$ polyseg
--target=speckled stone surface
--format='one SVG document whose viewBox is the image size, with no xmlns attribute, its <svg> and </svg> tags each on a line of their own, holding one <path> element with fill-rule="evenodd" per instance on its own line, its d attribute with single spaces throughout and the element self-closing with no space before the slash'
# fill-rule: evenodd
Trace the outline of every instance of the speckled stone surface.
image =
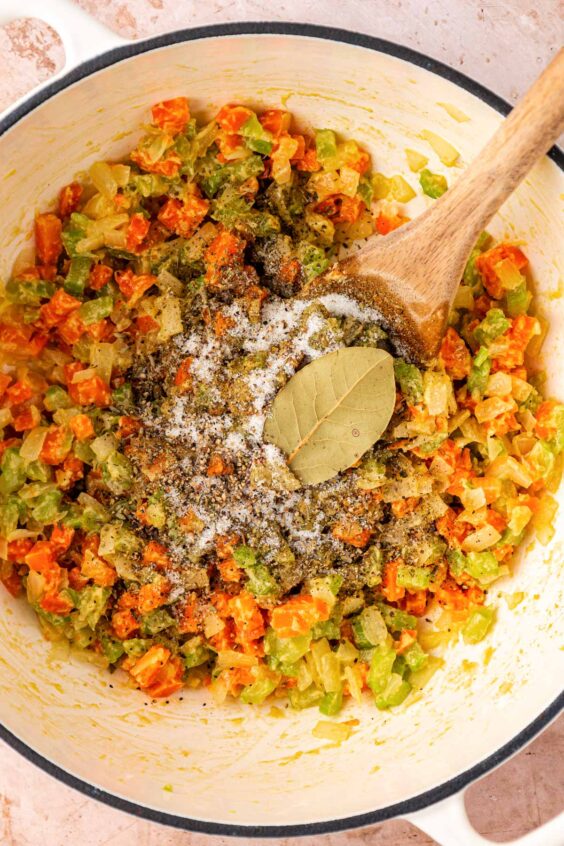
<svg viewBox="0 0 564 846">
<path fill-rule="evenodd" d="M 126 38 L 140 38 L 182 27 L 237 20 L 296 20 L 324 24 L 333 23 L 411 46 L 459 69 L 514 102 L 564 40 L 564 7 L 559 0 L 512 0 L 492 3 L 475 0 L 280 0 L 276 4 L 265 0 L 78 0 L 78 4 Z M 0 742 L 0 845 L 5 846 L 204 846 L 242 846 L 244 841 L 204 837 L 164 828 L 101 805 L 58 783 Z M 465 799 L 472 822 L 479 833 L 495 842 L 507 842 L 531 830 L 561 811 L 564 805 L 564 717 L 560 718 L 524 751 L 470 788 Z M 0 110 L 63 66 L 64 52 L 56 34 L 41 21 L 14 21 L 0 28 Z M 404 821 L 391 821 L 379 826 L 351 833 L 278 842 L 277 846 L 295 842 L 303 846 L 434 846 L 434 842 Z"/>
</svg>

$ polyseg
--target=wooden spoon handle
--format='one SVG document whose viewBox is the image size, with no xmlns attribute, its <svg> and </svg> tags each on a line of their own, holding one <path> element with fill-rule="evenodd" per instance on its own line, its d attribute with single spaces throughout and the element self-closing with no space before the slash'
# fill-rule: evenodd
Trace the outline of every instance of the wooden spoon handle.
<svg viewBox="0 0 564 846">
<path fill-rule="evenodd" d="M 449 229 L 458 222 L 467 231 L 469 242 L 473 242 L 539 158 L 553 145 L 564 130 L 564 48 L 562 48 L 506 119 L 469 167 L 462 178 L 435 205 L 432 217 L 445 219 Z"/>
</svg>

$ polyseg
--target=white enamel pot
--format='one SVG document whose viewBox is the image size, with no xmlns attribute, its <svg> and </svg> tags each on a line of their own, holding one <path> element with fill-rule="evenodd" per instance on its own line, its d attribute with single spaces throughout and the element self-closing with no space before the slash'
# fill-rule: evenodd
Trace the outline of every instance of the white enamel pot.
<svg viewBox="0 0 564 846">
<path fill-rule="evenodd" d="M 359 720 L 349 740 L 339 746 L 315 739 L 311 732 L 321 716 L 313 710 L 274 717 L 268 711 L 238 704 L 216 708 L 204 694 L 185 691 L 168 703 L 148 704 L 143 695 L 125 686 L 119 672 L 113 677 L 88 664 L 54 658 L 26 605 L 0 592 L 0 735 L 29 759 L 68 784 L 111 805 L 169 825 L 219 835 L 282 837 L 337 831 L 402 815 L 447 846 L 485 844 L 466 821 L 461 793 L 465 786 L 518 751 L 558 713 L 564 671 L 562 589 L 559 573 L 564 535 L 564 502 L 550 546 L 527 545 L 512 580 L 500 586 L 499 592 L 524 591 L 525 599 L 511 612 L 502 598 L 494 631 L 479 647 L 455 646 L 420 698 L 388 714 L 377 711 L 370 702 L 348 706 L 343 718 Z M 5 17 L 31 14 L 48 20 L 62 34 L 71 64 L 85 60 L 19 103 L 0 122 L 0 276 L 6 279 L 11 263 L 28 238 L 35 211 L 49 206 L 59 188 L 97 159 L 122 157 L 133 146 L 153 101 L 186 93 L 196 115 L 212 115 L 223 102 L 241 100 L 258 107 L 286 105 L 305 124 L 333 127 L 361 141 L 371 152 L 377 169 L 386 173 L 405 172 L 405 146 L 429 152 L 432 171 L 443 168 L 417 135 L 424 128 L 432 128 L 459 148 L 463 165 L 470 161 L 498 125 L 508 107 L 494 95 L 445 66 L 401 47 L 349 32 L 291 24 L 240 24 L 177 32 L 127 46 L 64 0 L 1 0 Z M 564 398 L 564 314 L 558 294 L 564 272 L 560 224 L 564 179 L 555 155 L 541 161 L 491 225 L 494 234 L 524 239 L 536 282 L 538 311 L 551 319 L 543 354 L 548 393 Z M 558 818 L 518 843 L 563 846 L 564 825 Z M 439 103 L 452 103 L 468 115 L 469 121 L 457 123 Z"/>
</svg>

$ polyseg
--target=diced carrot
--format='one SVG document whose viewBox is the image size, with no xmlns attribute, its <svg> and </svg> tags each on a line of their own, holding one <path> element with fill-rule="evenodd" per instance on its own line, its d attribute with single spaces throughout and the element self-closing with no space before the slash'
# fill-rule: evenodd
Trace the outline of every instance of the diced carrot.
<svg viewBox="0 0 564 846">
<path fill-rule="evenodd" d="M 182 96 L 159 102 L 152 107 L 152 122 L 166 133 L 173 136 L 183 131 L 190 118 L 190 113 L 189 104 L 187 98 Z"/>
<path fill-rule="evenodd" d="M 61 235 L 62 231 L 62 224 L 60 219 L 55 214 L 49 213 L 36 215 L 35 224 L 35 242 L 37 255 L 41 263 L 46 264 L 56 264 L 63 248 Z"/>
<path fill-rule="evenodd" d="M 64 218 L 69 216 L 78 209 L 83 190 L 82 186 L 76 182 L 72 182 L 61 190 L 58 201 L 58 210 L 60 218 Z"/>
<path fill-rule="evenodd" d="M 37 541 L 25 556 L 25 562 L 30 569 L 41 574 L 46 575 L 50 572 L 59 572 L 60 568 L 56 561 L 56 548 L 50 541 Z"/>
<path fill-rule="evenodd" d="M 252 595 L 246 591 L 242 591 L 229 601 L 229 614 L 234 620 L 236 632 L 236 639 L 241 643 L 256 640 L 264 635 L 265 629 L 264 620 L 261 611 Z"/>
<path fill-rule="evenodd" d="M 488 524 L 490 525 L 501 533 L 504 531 L 507 526 L 507 519 L 501 514 L 493 509 L 488 509 L 486 519 Z"/>
<path fill-rule="evenodd" d="M 170 567 L 171 561 L 168 552 L 167 547 L 153 540 L 148 542 L 143 551 L 143 564 L 149 565 L 154 563 L 158 569 L 165 570 Z"/>
<path fill-rule="evenodd" d="M 297 162 L 296 166 L 299 171 L 308 172 L 316 172 L 321 169 L 321 165 L 317 157 L 317 152 L 315 146 L 306 146 L 306 149 L 301 160 Z"/>
<path fill-rule="evenodd" d="M 55 293 L 48 302 L 40 308 L 40 314 L 41 324 L 46 328 L 50 328 L 58 324 L 62 323 L 69 314 L 80 307 L 81 301 L 65 292 L 61 287 Z"/>
<path fill-rule="evenodd" d="M 401 559 L 397 559 L 388 562 L 385 566 L 381 588 L 381 592 L 388 601 L 395 602 L 401 599 L 405 596 L 405 588 L 397 585 L 397 573 L 399 565 L 403 563 Z"/>
<path fill-rule="evenodd" d="M 65 344 L 71 346 L 76 343 L 84 334 L 88 330 L 82 319 L 78 310 L 75 310 L 58 325 L 57 330 L 58 334 Z"/>
<path fill-rule="evenodd" d="M 73 454 L 69 454 L 64 460 L 62 464 L 62 468 L 57 469 L 55 474 L 57 485 L 63 490 L 69 490 L 76 482 L 84 477 L 84 463 Z"/>
<path fill-rule="evenodd" d="M 177 619 L 178 630 L 181 634 L 194 633 L 198 632 L 201 626 L 197 614 L 197 601 L 196 594 L 189 594 L 182 602 L 179 606 L 179 615 Z"/>
<path fill-rule="evenodd" d="M 448 608 L 458 611 L 467 610 L 471 604 L 482 604 L 484 600 L 484 593 L 479 587 L 475 586 L 466 590 L 459 586 L 452 578 L 446 578 L 439 587 L 438 585 L 434 590 L 435 597 L 440 604 Z"/>
<path fill-rule="evenodd" d="M 67 379 L 67 387 L 71 400 L 78 405 L 87 405 L 94 404 L 99 407 L 102 407 L 109 404 L 111 397 L 111 392 L 109 386 L 96 374 L 86 379 L 74 382 L 72 380 L 75 372 L 83 370 L 84 366 L 79 363 L 74 362 L 65 366 L 65 375 Z M 77 369 L 76 364 L 79 365 Z"/>
<path fill-rule="evenodd" d="M 31 386 L 26 380 L 19 379 L 10 387 L 6 390 L 7 404 L 10 407 L 23 403 L 32 397 L 33 393 Z"/>
<path fill-rule="evenodd" d="M 90 418 L 85 414 L 77 414 L 70 419 L 69 423 L 69 427 L 77 440 L 84 441 L 94 437 L 95 433 L 93 424 Z"/>
<path fill-rule="evenodd" d="M 230 134 L 238 133 L 247 120 L 254 114 L 249 108 L 239 105 L 233 105 L 229 104 L 222 107 L 216 117 L 216 120 L 222 130 Z"/>
<path fill-rule="evenodd" d="M 158 216 L 158 220 L 170 230 L 182 237 L 186 238 L 190 238 L 200 224 L 204 219 L 209 209 L 210 205 L 209 201 L 195 195 L 191 195 L 183 202 L 177 199 L 169 199 L 160 210 Z"/>
<path fill-rule="evenodd" d="M 62 463 L 69 453 L 72 445 L 72 439 L 66 427 L 52 425 L 47 432 L 40 454 L 40 460 L 46 464 L 51 465 L 57 465 Z"/>
<path fill-rule="evenodd" d="M 439 353 L 439 357 L 447 373 L 451 378 L 456 380 L 465 378 L 470 372 L 472 362 L 470 353 L 464 341 L 453 327 L 449 327 L 444 335 Z"/>
<path fill-rule="evenodd" d="M 279 137 L 281 134 L 289 132 L 292 118 L 290 112 L 279 109 L 268 109 L 259 116 L 259 120 L 263 128 L 275 137 Z"/>
<path fill-rule="evenodd" d="M 126 248 L 131 252 L 137 252 L 147 235 L 150 227 L 150 222 L 142 213 L 135 213 L 130 219 L 126 233 Z"/>
<path fill-rule="evenodd" d="M 306 144 L 304 136 L 300 134 L 292 134 L 291 137 L 297 142 L 298 146 L 296 151 L 290 160 L 293 164 L 303 160 L 305 154 L 306 148 Z"/>
<path fill-rule="evenodd" d="M 120 271 L 115 273 L 115 279 L 120 290 L 126 299 L 128 306 L 134 306 L 141 298 L 157 281 L 157 277 L 150 274 L 135 275 L 129 267 L 126 271 Z"/>
<path fill-rule="evenodd" d="M 232 475 L 234 471 L 233 465 L 228 462 L 218 453 L 213 453 L 210 457 L 206 471 L 208 476 L 221 476 Z"/>
<path fill-rule="evenodd" d="M 386 235 L 408 222 L 410 219 L 400 214 L 385 214 L 381 211 L 377 216 L 375 224 L 376 230 L 380 235 Z"/>
<path fill-rule="evenodd" d="M 73 605 L 71 601 L 57 592 L 53 593 L 47 593 L 40 599 L 39 604 L 44 611 L 62 616 L 66 616 L 72 609 Z"/>
<path fill-rule="evenodd" d="M 5 394 L 7 388 L 10 384 L 13 378 L 9 374 L 0 372 L 0 398 Z"/>
<path fill-rule="evenodd" d="M 139 628 L 139 624 L 130 609 L 124 609 L 113 613 L 111 619 L 113 632 L 118 639 L 123 640 L 129 639 Z"/>
<path fill-rule="evenodd" d="M 11 425 L 16 432 L 22 432 L 31 430 L 38 426 L 41 420 L 41 415 L 37 407 L 32 405 L 15 414 Z"/>
<path fill-rule="evenodd" d="M 101 263 L 97 263 L 92 268 L 89 275 L 89 287 L 96 291 L 101 290 L 112 278 L 114 272 L 112 268 Z"/>
<path fill-rule="evenodd" d="M 453 546 L 459 549 L 467 535 L 473 531 L 473 527 L 469 523 L 457 519 L 457 513 L 450 507 L 442 517 L 438 518 L 435 522 L 437 531 Z"/>
<path fill-rule="evenodd" d="M 363 200 L 359 197 L 349 197 L 343 194 L 333 194 L 315 205 L 315 211 L 328 217 L 335 223 L 354 223 L 359 217 L 361 213 L 365 208 Z"/>
<path fill-rule="evenodd" d="M 142 422 L 130 416 L 122 415 L 119 419 L 118 428 L 116 433 L 119 438 L 124 439 L 130 438 L 133 435 L 138 433 L 142 427 Z"/>
<path fill-rule="evenodd" d="M 242 577 L 242 571 L 236 563 L 234 557 L 218 561 L 217 567 L 221 577 L 224 582 L 232 582 L 239 583 Z"/>
<path fill-rule="evenodd" d="M 295 637 L 307 633 L 315 623 L 327 620 L 330 615 L 329 605 L 323 599 L 306 594 L 298 595 L 273 609 L 271 616 L 271 625 L 275 630 L 279 637 Z"/>
<path fill-rule="evenodd" d="M 25 563 L 25 556 L 30 552 L 34 545 L 34 542 L 29 538 L 21 538 L 8 543 L 8 561 L 20 564 Z"/>
<path fill-rule="evenodd" d="M 420 501 L 420 497 L 409 497 L 407 498 L 394 501 L 391 505 L 393 515 L 399 519 L 412 512 L 416 508 Z"/>
<path fill-rule="evenodd" d="M 426 613 L 428 595 L 426 590 L 422 590 L 418 591 L 412 592 L 407 591 L 405 596 L 401 603 L 401 607 L 408 613 L 418 617 L 422 616 Z"/>
<path fill-rule="evenodd" d="M 509 244 L 502 243 L 483 253 L 475 259 L 475 265 L 482 276 L 484 286 L 490 295 L 495 299 L 499 299 L 504 295 L 504 290 L 496 271 L 496 265 L 504 259 L 510 259 L 518 270 L 524 269 L 528 264 L 528 259 L 519 248 Z"/>
<path fill-rule="evenodd" d="M 156 331 L 160 329 L 160 324 L 149 315 L 139 315 L 135 320 L 135 328 L 138 333 L 142 335 L 148 334 L 150 332 Z"/>
<path fill-rule="evenodd" d="M 416 630 L 412 629 L 402 629 L 399 640 L 395 642 L 394 646 L 398 655 L 403 654 L 416 640 L 417 634 Z"/>
<path fill-rule="evenodd" d="M 147 688 L 156 678 L 159 672 L 171 656 L 171 651 L 162 646 L 158 645 L 154 645 L 140 658 L 136 662 L 130 670 L 130 673 L 141 688 Z"/>
<path fill-rule="evenodd" d="M 341 522 L 335 524 L 332 529 L 332 533 L 333 537 L 357 548 L 364 548 L 369 541 L 372 534 L 371 529 L 363 529 L 360 524 L 353 522 Z"/>
<path fill-rule="evenodd" d="M 102 587 L 110 587 L 114 585 L 117 580 L 117 573 L 114 567 L 103 559 L 90 549 L 86 549 L 81 562 L 81 573 L 84 577 L 93 581 L 95 585 Z"/>
<path fill-rule="evenodd" d="M 536 421 L 535 426 L 535 432 L 539 438 L 547 440 L 554 438 L 557 432 L 557 422 L 555 419 L 554 412 L 558 405 L 554 400 L 547 400 L 540 404 L 535 414 Z"/>
<path fill-rule="evenodd" d="M 167 178 L 174 178 L 178 173 L 182 164 L 180 156 L 174 151 L 167 151 L 163 157 L 156 161 L 152 160 L 150 156 L 146 150 L 134 150 L 130 155 L 131 160 L 138 164 L 141 169 L 151 173 L 161 175 Z"/>
<path fill-rule="evenodd" d="M 183 687 L 184 666 L 181 658 L 173 655 L 157 673 L 154 677 L 150 685 L 144 688 L 145 692 L 153 698 L 160 698 L 169 696 Z"/>
<path fill-rule="evenodd" d="M 76 590 L 80 590 L 88 585 L 88 580 L 82 574 L 79 567 L 75 566 L 68 570 L 68 577 L 69 585 L 72 589 Z"/>
<path fill-rule="evenodd" d="M 180 364 L 174 378 L 174 386 L 186 389 L 191 386 L 192 382 L 190 371 L 193 360 L 193 356 L 188 356 Z"/>
<path fill-rule="evenodd" d="M 229 329 L 235 325 L 235 321 L 231 318 L 225 315 L 221 311 L 215 312 L 213 327 L 215 336 L 219 338 L 223 337 Z"/>
<path fill-rule="evenodd" d="M 211 287 L 220 285 L 222 273 L 228 268 L 233 266 L 242 264 L 244 251 L 246 245 L 245 241 L 227 230 L 222 230 L 214 239 L 208 247 L 204 256 L 204 262 L 206 269 L 205 283 Z"/>
<path fill-rule="evenodd" d="M 138 607 L 141 614 L 146 614 L 166 603 L 168 595 L 171 589 L 171 584 L 167 579 L 161 578 L 159 580 L 142 586 L 139 590 L 138 596 L 139 600 Z"/>
<path fill-rule="evenodd" d="M 54 546 L 57 556 L 60 555 L 68 550 L 74 537 L 75 531 L 73 528 L 59 524 L 55 524 L 51 532 L 50 543 Z"/>
</svg>

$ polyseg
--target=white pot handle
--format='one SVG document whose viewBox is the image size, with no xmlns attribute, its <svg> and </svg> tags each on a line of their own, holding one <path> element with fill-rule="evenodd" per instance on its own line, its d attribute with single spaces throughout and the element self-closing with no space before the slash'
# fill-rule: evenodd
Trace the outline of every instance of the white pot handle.
<svg viewBox="0 0 564 846">
<path fill-rule="evenodd" d="M 492 842 L 478 834 L 472 826 L 466 814 L 463 791 L 449 798 L 422 810 L 405 816 L 409 822 L 437 841 L 440 846 L 492 846 Z M 561 846 L 564 842 L 564 814 L 560 814 L 544 825 L 516 840 L 504 841 L 504 846 Z"/>
<path fill-rule="evenodd" d="M 77 66 L 82 62 L 128 42 L 95 19 L 70 0 L 0 0 L 0 24 L 5 24 L 18 18 L 31 17 L 44 21 L 58 33 L 64 46 L 65 60 L 63 68 L 48 79 L 39 84 L 17 101 L 11 104 L 7 112 L 11 111 L 28 98 L 31 93 L 35 93 Z"/>
</svg>

